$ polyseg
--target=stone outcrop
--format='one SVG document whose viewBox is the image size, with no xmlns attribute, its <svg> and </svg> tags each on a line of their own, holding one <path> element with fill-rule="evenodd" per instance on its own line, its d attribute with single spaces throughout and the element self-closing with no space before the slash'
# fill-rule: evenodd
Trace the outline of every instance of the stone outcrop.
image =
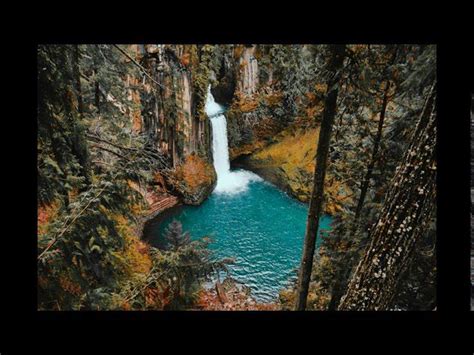
<svg viewBox="0 0 474 355">
<path fill-rule="evenodd" d="M 258 45 L 149 45 L 132 47 L 138 60 L 154 78 L 158 85 L 145 78 L 143 87 L 139 96 L 131 89 L 130 98 L 142 107 L 141 112 L 133 112 L 134 129 L 151 137 L 158 149 L 167 155 L 173 172 L 165 177 L 171 191 L 179 195 L 184 203 L 193 205 L 201 203 L 212 191 L 217 180 L 212 161 L 212 135 L 210 121 L 203 113 L 203 102 L 207 86 L 211 83 L 211 90 L 217 102 L 223 104 L 228 108 L 226 112 L 230 159 L 240 158 L 236 163 L 256 172 L 302 201 L 308 201 L 314 164 L 315 130 L 310 131 L 311 138 L 306 134 L 302 134 L 303 140 L 307 137 L 312 146 L 304 151 L 308 155 L 289 162 L 274 156 L 288 144 L 297 144 L 298 138 L 291 138 L 287 135 L 279 144 L 279 134 L 287 129 L 297 117 L 293 111 L 288 111 L 281 85 L 281 64 L 274 62 L 272 46 Z M 308 111 L 303 115 L 313 120 L 317 110 L 316 100 L 308 99 Z M 132 86 L 138 79 L 131 79 Z M 308 92 L 315 90 L 308 87 Z"/>
<path fill-rule="evenodd" d="M 252 45 L 250 46 L 245 46 L 238 60 L 239 70 L 239 74 L 237 84 L 237 90 L 246 96 L 250 96 L 256 93 L 258 88 L 259 78 L 258 65 L 258 61 L 256 57 L 256 52 L 257 46 Z"/>
<path fill-rule="evenodd" d="M 173 185 L 176 191 L 180 196 L 185 204 L 194 205 L 199 205 L 208 197 L 215 187 L 217 179 L 216 173 L 212 165 L 197 155 L 188 155 L 183 162 L 175 171 L 170 181 Z"/>
<path fill-rule="evenodd" d="M 165 182 L 170 191 L 182 197 L 182 201 L 187 204 L 199 204 L 211 193 L 216 181 L 216 175 L 212 164 L 212 160 L 210 123 L 207 117 L 202 118 L 197 107 L 202 107 L 204 99 L 200 93 L 207 80 L 203 75 L 204 69 L 197 59 L 199 55 L 199 47 L 195 45 L 157 45 L 152 44 L 141 46 L 131 46 L 131 50 L 135 57 L 152 76 L 154 81 L 145 77 L 142 82 L 141 89 L 137 94 L 136 90 L 130 89 L 130 99 L 141 106 L 141 112 L 134 112 L 132 116 L 135 131 L 149 136 L 157 149 L 167 157 L 171 172 L 164 175 Z M 138 78 L 130 78 L 131 87 L 137 82 Z M 196 178 L 189 178 L 189 174 L 196 174 Z M 186 179 L 179 182 L 179 178 Z"/>
<path fill-rule="evenodd" d="M 272 143 L 256 150 L 254 153 L 240 157 L 233 162 L 233 166 L 251 170 L 277 186 L 295 198 L 303 202 L 309 202 L 311 196 L 316 153 L 319 128 L 314 128 L 306 130 L 290 128 L 275 136 Z M 350 198 L 351 193 L 347 187 L 341 184 L 329 174 L 326 175 L 326 190 L 328 198 L 325 209 L 326 213 L 333 215 L 342 208 L 342 202 Z"/>
<path fill-rule="evenodd" d="M 142 93 L 142 101 L 143 131 L 152 136 L 156 142 L 157 148 L 167 153 L 174 168 L 180 165 L 185 157 L 193 153 L 198 154 L 211 161 L 210 138 L 210 126 L 208 120 L 201 120 L 196 110 L 196 98 L 193 84 L 196 74 L 192 66 L 184 59 L 190 50 L 189 46 L 168 46 L 159 46 L 159 50 L 152 46 L 146 46 L 147 53 L 143 58 L 144 64 L 150 72 L 154 74 L 155 81 L 161 84 L 158 88 L 154 83 L 149 83 L 147 92 Z"/>
<path fill-rule="evenodd" d="M 233 53 L 230 49 L 224 51 L 221 61 L 219 70 L 215 74 L 215 81 L 211 88 L 211 92 L 216 102 L 220 104 L 225 106 L 229 105 L 232 101 L 236 90 L 237 76 L 236 67 L 236 63 L 234 59 Z"/>
</svg>

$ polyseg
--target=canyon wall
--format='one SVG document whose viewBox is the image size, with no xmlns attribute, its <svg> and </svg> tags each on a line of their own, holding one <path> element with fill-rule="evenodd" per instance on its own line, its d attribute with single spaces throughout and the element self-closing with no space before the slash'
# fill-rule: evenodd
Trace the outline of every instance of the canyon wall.
<svg viewBox="0 0 474 355">
<path fill-rule="evenodd" d="M 320 117 L 323 109 L 323 102 L 326 89 L 318 80 L 311 65 L 315 62 L 315 55 L 306 46 L 274 45 L 236 45 L 226 47 L 221 71 L 213 84 L 214 97 L 229 108 L 226 113 L 228 129 L 230 156 L 233 166 L 253 171 L 302 202 L 308 202 L 311 194 Z M 334 214 L 342 208 L 342 204 L 351 192 L 347 186 L 342 186 L 330 173 L 327 180 L 328 201 L 325 213 Z M 230 80 L 236 81 L 233 86 L 229 85 Z M 234 94 L 229 98 L 231 90 Z"/>
<path fill-rule="evenodd" d="M 314 155 L 295 155 L 291 161 L 279 161 L 274 153 L 289 141 L 304 139 L 312 151 L 316 149 L 315 135 L 306 135 L 304 130 L 309 129 L 314 133 L 317 128 L 317 120 L 322 110 L 322 99 L 325 89 L 313 81 L 299 78 L 306 64 L 314 61 L 314 55 L 305 51 L 305 46 L 261 45 L 137 45 L 131 47 L 138 62 L 152 75 L 154 82 L 146 77 L 133 79 L 142 83 L 139 95 L 131 93 L 142 111 L 133 113 L 134 129 L 149 136 L 159 150 L 165 153 L 169 160 L 173 173 L 165 177 L 168 187 L 188 204 L 200 204 L 212 191 L 216 182 L 216 175 L 212 163 L 212 135 L 210 122 L 204 112 L 204 106 L 208 84 L 216 101 L 226 108 L 230 160 L 236 160 L 240 166 L 257 172 L 300 200 L 306 202 L 310 194 L 313 167 Z M 296 88 L 291 87 L 296 83 L 302 87 Z"/>
<path fill-rule="evenodd" d="M 134 117 L 134 127 L 138 132 L 148 135 L 154 143 L 156 148 L 165 154 L 169 160 L 171 173 L 166 175 L 165 179 L 170 189 L 181 197 L 184 203 L 191 204 L 200 204 L 209 195 L 216 183 L 216 176 L 212 163 L 212 156 L 210 122 L 199 110 L 204 104 L 205 97 L 201 92 L 207 88 L 202 84 L 198 87 L 199 72 L 198 57 L 201 49 L 194 45 L 137 45 L 131 47 L 138 61 L 147 71 L 152 76 L 153 80 L 145 76 L 140 79 L 144 83 L 137 99 L 137 104 L 141 105 L 140 117 Z"/>
</svg>

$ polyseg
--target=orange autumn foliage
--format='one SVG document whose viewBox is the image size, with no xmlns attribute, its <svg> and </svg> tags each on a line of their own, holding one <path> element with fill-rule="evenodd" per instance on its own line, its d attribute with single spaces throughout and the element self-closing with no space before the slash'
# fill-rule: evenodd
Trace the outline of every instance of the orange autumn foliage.
<svg viewBox="0 0 474 355">
<path fill-rule="evenodd" d="M 245 98 L 239 102 L 239 105 L 240 111 L 245 113 L 248 112 L 254 111 L 258 106 L 258 101 L 252 98 Z"/>
<path fill-rule="evenodd" d="M 166 182 L 162 174 L 158 171 L 153 175 L 153 180 L 156 185 L 157 189 L 161 192 L 167 192 L 166 183 Z"/>
<path fill-rule="evenodd" d="M 74 295 L 79 296 L 81 293 L 81 288 L 79 284 L 73 282 L 67 277 L 63 275 L 62 274 L 59 278 L 59 283 L 62 289 L 67 292 Z"/>
<path fill-rule="evenodd" d="M 217 294 L 214 289 L 202 289 L 199 294 L 197 303 L 195 308 L 200 310 L 221 311 L 256 311 L 263 310 L 265 311 L 280 310 L 280 305 L 277 303 L 259 303 L 249 297 L 243 293 L 239 293 L 229 292 L 227 300 L 224 304 L 222 300 Z"/>
<path fill-rule="evenodd" d="M 325 94 L 327 90 L 327 84 L 323 83 L 319 83 L 321 84 L 316 84 L 315 86 L 315 90 L 317 94 Z"/>
<path fill-rule="evenodd" d="M 38 236 L 40 236 L 46 232 L 47 224 L 48 226 L 49 222 L 57 216 L 59 209 L 59 203 L 57 202 L 53 202 L 53 203 L 47 206 L 38 206 L 37 214 L 38 230 Z"/>
<path fill-rule="evenodd" d="M 235 59 L 239 59 L 241 56 L 244 50 L 244 46 L 242 45 L 237 45 L 234 49 L 234 57 Z"/>
<path fill-rule="evenodd" d="M 183 181 L 189 188 L 194 189 L 202 185 L 208 185 L 212 184 L 213 175 L 212 172 L 212 168 L 209 163 L 205 161 L 200 157 L 194 154 L 193 154 L 186 157 L 184 163 L 176 169 L 175 176 L 179 181 Z"/>
<path fill-rule="evenodd" d="M 180 60 L 181 64 L 185 66 L 189 66 L 191 59 L 191 54 L 189 53 L 185 53 L 181 56 Z"/>
<path fill-rule="evenodd" d="M 272 93 L 265 96 L 265 100 L 268 106 L 272 107 L 276 105 L 282 101 L 283 96 L 284 95 L 280 92 L 276 93 Z"/>
</svg>

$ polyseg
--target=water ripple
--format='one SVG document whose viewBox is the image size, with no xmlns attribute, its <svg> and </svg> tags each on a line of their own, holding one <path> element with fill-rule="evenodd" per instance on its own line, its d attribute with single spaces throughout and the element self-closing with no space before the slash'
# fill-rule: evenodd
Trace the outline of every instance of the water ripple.
<svg viewBox="0 0 474 355">
<path fill-rule="evenodd" d="M 164 228 L 175 218 L 181 221 L 184 229 L 190 232 L 194 239 L 212 235 L 214 241 L 210 246 L 217 258 L 230 257 L 236 258 L 236 264 L 229 267 L 232 276 L 252 289 L 253 296 L 260 301 L 275 301 L 281 289 L 289 285 L 290 280 L 296 277 L 294 270 L 299 266 L 301 256 L 307 216 L 307 206 L 292 199 L 269 183 L 259 180 L 250 181 L 246 191 L 235 195 L 213 194 L 199 207 L 187 206 L 173 213 L 159 223 L 153 224 L 147 233 L 151 242 L 158 245 Z M 330 217 L 322 217 L 321 228 L 329 228 Z"/>
</svg>

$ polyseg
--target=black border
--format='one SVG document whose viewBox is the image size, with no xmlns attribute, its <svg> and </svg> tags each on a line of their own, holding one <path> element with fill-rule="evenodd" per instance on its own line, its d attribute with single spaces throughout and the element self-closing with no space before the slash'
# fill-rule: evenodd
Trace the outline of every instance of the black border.
<svg viewBox="0 0 474 355">
<path fill-rule="evenodd" d="M 6 155 L 11 154 L 8 165 L 20 169 L 15 178 L 9 177 L 9 184 L 22 185 L 22 200 L 15 209 L 16 214 L 10 222 L 14 227 L 13 232 L 6 233 L 7 243 L 15 243 L 8 250 L 20 250 L 11 259 L 18 258 L 15 263 L 8 261 L 9 267 L 2 269 L 10 278 L 7 299 L 2 305 L 2 318 L 11 323 L 10 335 L 35 330 L 42 334 L 56 331 L 65 335 L 69 326 L 75 329 L 87 326 L 97 330 L 106 326 L 118 330 L 117 323 L 102 321 L 132 320 L 131 326 L 136 327 L 136 320 L 152 321 L 153 327 L 158 325 L 199 324 L 203 320 L 229 320 L 235 324 L 259 327 L 263 324 L 273 330 L 277 324 L 300 325 L 291 332 L 301 328 L 301 324 L 312 324 L 316 321 L 393 320 L 417 326 L 424 320 L 442 320 L 459 330 L 458 320 L 472 320 L 470 308 L 469 256 L 470 252 L 469 185 L 469 147 L 470 80 L 472 75 L 468 32 L 457 32 L 457 37 L 447 33 L 445 38 L 431 26 L 423 27 L 422 35 L 412 33 L 410 28 L 404 32 L 396 31 L 390 34 L 381 33 L 379 28 L 360 31 L 356 34 L 353 28 L 336 31 L 326 27 L 323 34 L 319 33 L 315 23 L 309 23 L 307 28 L 298 28 L 293 32 L 272 28 L 257 35 L 252 28 L 240 31 L 224 31 L 214 28 L 204 32 L 189 28 L 181 32 L 174 29 L 165 31 L 137 26 L 137 33 L 131 35 L 127 28 L 121 35 L 97 36 L 93 28 L 86 33 L 67 34 L 61 33 L 61 22 L 55 30 L 28 43 L 28 52 L 14 58 L 27 60 L 21 67 L 31 69 L 22 85 L 24 91 L 28 82 L 33 94 L 23 118 L 16 119 L 21 125 L 14 132 L 22 132 L 20 145 L 17 136 L 14 149 L 24 150 L 21 160 L 10 148 L 4 151 Z M 437 147 L 438 163 L 438 238 L 438 307 L 436 312 L 213 312 L 118 312 L 114 311 L 94 312 L 37 312 L 36 307 L 36 109 L 36 47 L 38 43 L 334 43 L 415 43 L 438 44 L 438 143 Z M 23 212 L 18 217 L 18 210 L 26 211 L 26 201 L 31 202 L 31 213 L 28 218 L 31 223 L 25 223 L 26 216 Z M 12 189 L 12 200 L 18 199 L 17 189 Z M 25 98 L 23 97 L 18 107 L 26 108 Z M 330 327 L 334 330 L 335 323 L 330 322 Z M 371 325 L 364 329 L 375 330 Z M 27 163 L 23 156 L 30 158 Z M 67 327 L 61 326 L 66 321 Z"/>
</svg>

